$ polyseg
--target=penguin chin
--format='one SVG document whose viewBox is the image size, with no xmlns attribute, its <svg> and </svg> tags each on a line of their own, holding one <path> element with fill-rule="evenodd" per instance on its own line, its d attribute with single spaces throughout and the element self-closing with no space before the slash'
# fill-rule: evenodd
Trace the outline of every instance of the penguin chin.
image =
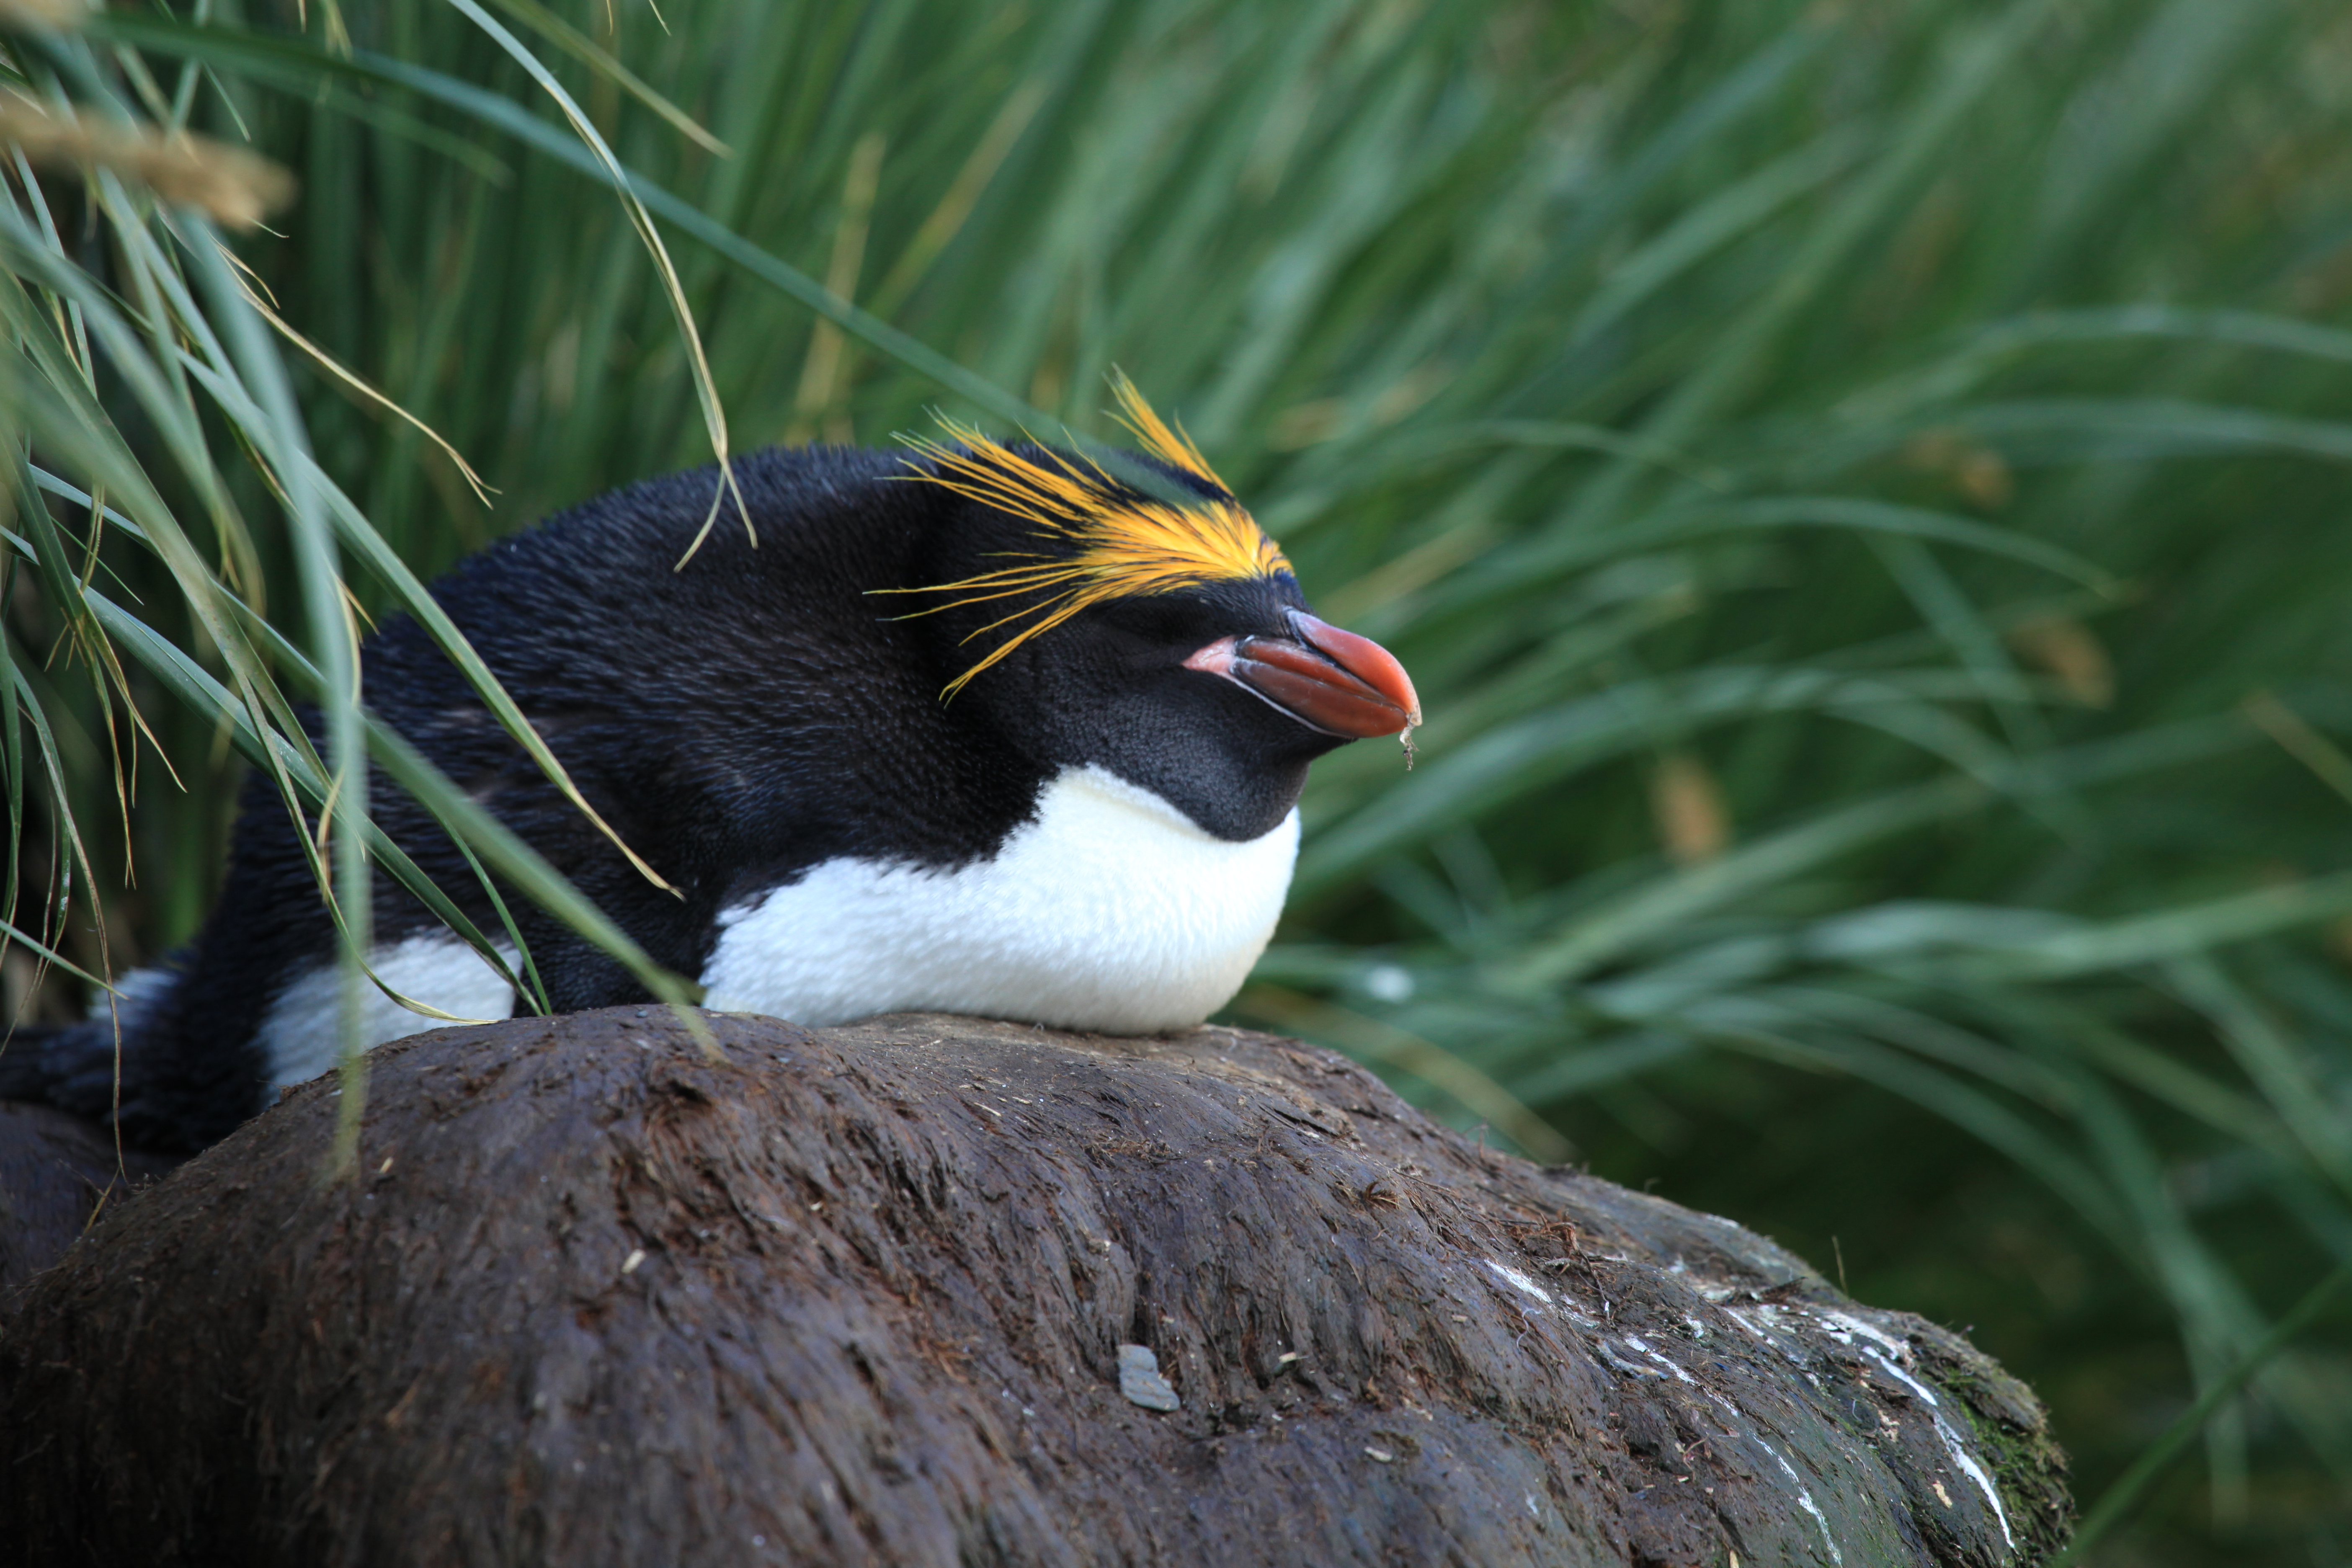
<svg viewBox="0 0 2352 1568">
<path fill-rule="evenodd" d="M 1181 667 L 1181 648 L 1159 648 L 1139 660 L 1128 648 L 1073 641 L 1012 660 L 958 696 L 953 712 L 1002 743 L 1034 771 L 1040 793 L 1069 770 L 1092 769 L 1146 793 L 1208 837 L 1232 844 L 1253 841 L 1274 830 L 1297 805 L 1311 761 L 1343 742 L 1306 725 L 1231 682 L 1209 679 Z"/>
<path fill-rule="evenodd" d="M 1304 731 L 1259 705 L 1256 714 L 1276 730 L 1276 744 L 1251 743 L 1244 727 L 1183 743 L 1149 748 L 1114 748 L 1089 758 L 1082 765 L 1152 800 L 1158 808 L 1181 817 L 1192 830 L 1225 843 L 1246 843 L 1264 837 L 1295 812 L 1312 758 L 1339 743 L 1336 740 Z"/>
</svg>

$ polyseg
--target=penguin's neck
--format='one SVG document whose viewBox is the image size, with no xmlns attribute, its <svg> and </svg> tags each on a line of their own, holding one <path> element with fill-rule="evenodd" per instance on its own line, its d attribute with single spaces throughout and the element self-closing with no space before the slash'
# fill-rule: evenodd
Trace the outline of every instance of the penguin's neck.
<svg viewBox="0 0 2352 1568">
<path fill-rule="evenodd" d="M 793 880 L 720 911 L 717 942 L 702 977 L 712 1009 L 768 1014 L 816 1026 L 888 1011 L 933 1009 L 1118 1034 L 1146 1033 L 1198 1023 L 1234 995 L 1272 934 L 1288 887 L 1299 831 L 1295 809 L 1258 838 L 1232 843 L 1207 833 L 1162 798 L 1094 765 L 1066 769 L 1043 784 L 1032 813 L 990 857 L 946 868 L 865 857 L 826 859 Z"/>
</svg>

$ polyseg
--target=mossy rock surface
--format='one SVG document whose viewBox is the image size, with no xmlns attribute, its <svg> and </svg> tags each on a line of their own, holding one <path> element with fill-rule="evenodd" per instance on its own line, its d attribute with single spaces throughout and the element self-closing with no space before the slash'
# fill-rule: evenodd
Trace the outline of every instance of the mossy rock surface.
<svg viewBox="0 0 2352 1568">
<path fill-rule="evenodd" d="M 707 1014 L 725 1061 L 710 1061 L 664 1009 L 625 1009 L 435 1032 L 374 1052 L 358 1175 L 326 1181 L 338 1091 L 322 1079 L 105 1216 L 14 1299 L 0 1342 L 0 1513 L 17 1560 L 43 1563 L 900 1563 L 2025 1564 L 2047 1555 L 2071 1523 L 2062 1458 L 2032 1393 L 1948 1330 L 1847 1300 L 1802 1261 L 1728 1221 L 1481 1148 L 1424 1118 L 1346 1059 L 1288 1040 L 1217 1028 L 1138 1042 L 922 1016 L 825 1030 Z M 1147 1347 L 1179 1406 L 1154 1410 L 1121 1393 L 1122 1345 Z"/>
</svg>

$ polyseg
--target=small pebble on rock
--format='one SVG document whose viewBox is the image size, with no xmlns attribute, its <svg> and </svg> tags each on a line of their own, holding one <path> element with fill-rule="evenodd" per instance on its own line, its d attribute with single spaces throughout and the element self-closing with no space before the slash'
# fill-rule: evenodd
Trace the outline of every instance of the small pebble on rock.
<svg viewBox="0 0 2352 1568">
<path fill-rule="evenodd" d="M 1118 1347 L 1120 1391 L 1128 1401 L 1144 1408 L 1171 1413 L 1181 1408 L 1181 1399 L 1167 1379 L 1160 1373 L 1154 1352 L 1147 1346 L 1124 1342 Z"/>
</svg>

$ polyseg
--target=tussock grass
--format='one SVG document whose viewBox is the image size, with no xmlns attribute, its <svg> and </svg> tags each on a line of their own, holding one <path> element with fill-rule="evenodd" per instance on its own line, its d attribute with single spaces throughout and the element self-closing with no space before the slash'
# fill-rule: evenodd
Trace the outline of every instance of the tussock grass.
<svg viewBox="0 0 2352 1568">
<path fill-rule="evenodd" d="M 627 942 L 373 723 L 349 687 L 359 616 L 426 609 L 418 581 L 497 534 L 611 485 L 783 437 L 881 440 L 950 416 L 1113 439 L 1105 376 L 1117 364 L 1184 423 L 1283 543 L 1320 607 L 1396 648 L 1426 700 L 1420 767 L 1356 746 L 1318 770 L 1293 917 L 1237 1013 L 1372 1055 L 1441 1112 L 1496 1127 L 1853 1260 L 1857 1292 L 1964 1321 L 2045 1388 L 2092 1495 L 2200 1395 L 2258 1366 L 2200 1427 L 2202 1485 L 2165 1487 L 2106 1561 L 2336 1563 L 2352 1552 L 2352 1334 L 2340 1300 L 2282 1345 L 2265 1336 L 2352 1247 L 2352 812 L 2343 794 L 2352 716 L 2352 22 L 2317 0 L 1544 5 L 1516 0 L 1184 0 L 977 8 L 931 0 L 644 6 L 460 1 L 358 12 L 229 7 L 5 14 L 13 91 L 149 141 L 191 127 L 291 172 L 299 200 L 234 246 L 121 162 L 13 170 L 1 226 L 10 525 L 1 723 L 12 831 L 10 1002 L 58 1006 L 38 953 L 114 972 L 190 935 L 209 895 L 236 769 L 265 767 L 310 823 L 346 931 L 363 939 L 366 878 L 414 874 L 371 842 L 354 762 L 373 753 L 520 895 L 553 901 L 626 957 Z M 289 722 L 299 698 L 323 702 L 323 749 Z"/>
</svg>

